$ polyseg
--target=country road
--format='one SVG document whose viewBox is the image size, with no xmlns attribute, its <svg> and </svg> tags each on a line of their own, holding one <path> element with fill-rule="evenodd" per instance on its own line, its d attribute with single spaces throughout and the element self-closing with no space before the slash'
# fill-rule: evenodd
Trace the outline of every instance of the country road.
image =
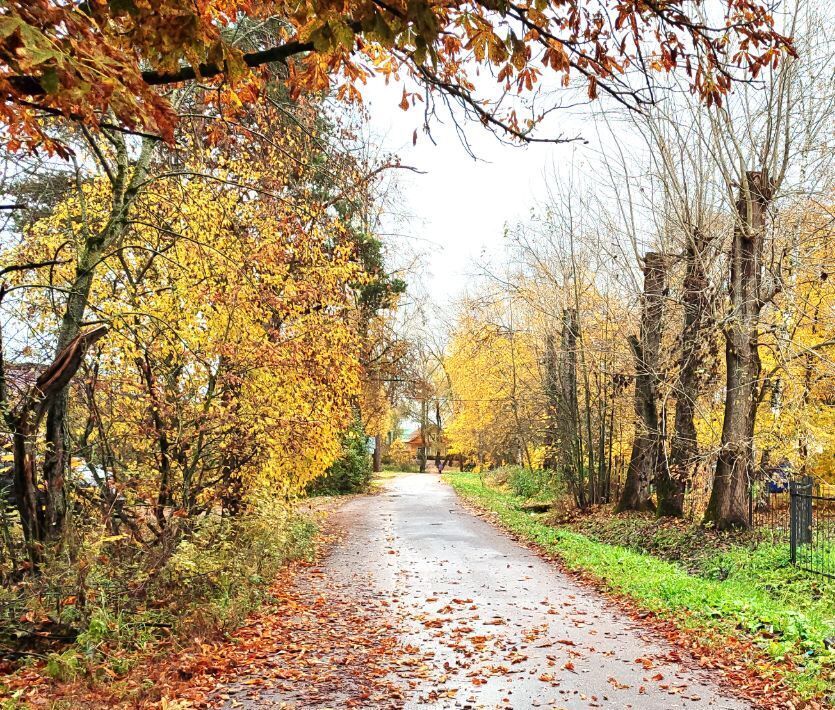
<svg viewBox="0 0 835 710">
<path fill-rule="evenodd" d="M 505 708 L 624 708 L 671 710 L 675 708 L 749 708 L 748 704 L 714 683 L 710 675 L 683 660 L 674 648 L 651 640 L 648 630 L 619 613 L 601 595 L 577 582 L 463 507 L 450 487 L 432 474 L 416 474 L 391 480 L 382 494 L 352 499 L 335 515 L 344 535 L 315 574 L 323 594 L 355 597 L 371 624 L 372 616 L 388 615 L 387 628 L 394 633 L 405 658 L 391 666 L 386 678 L 401 694 L 385 702 L 368 697 L 359 704 L 366 707 Z M 337 692 L 306 686 L 301 679 L 282 690 L 266 689 L 230 694 L 225 707 L 345 707 Z M 335 617 L 331 632 L 342 645 L 351 632 Z"/>
</svg>

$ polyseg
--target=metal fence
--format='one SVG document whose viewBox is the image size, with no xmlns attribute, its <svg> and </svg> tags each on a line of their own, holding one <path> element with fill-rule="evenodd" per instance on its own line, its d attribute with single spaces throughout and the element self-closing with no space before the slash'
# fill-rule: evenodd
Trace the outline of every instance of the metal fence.
<svg viewBox="0 0 835 710">
<path fill-rule="evenodd" d="M 788 541 L 790 524 L 790 511 L 791 499 L 788 481 L 778 484 L 770 482 L 756 482 L 749 490 L 749 525 L 758 532 L 760 537 L 770 542 Z"/>
<path fill-rule="evenodd" d="M 790 553 L 792 563 L 811 572 L 829 577 L 835 577 L 835 496 L 830 495 L 830 487 L 816 482 L 807 477 L 790 483 Z"/>
<path fill-rule="evenodd" d="M 778 483 L 768 482 L 752 486 L 749 502 L 749 514 L 751 526 L 765 539 L 770 542 L 788 545 L 792 564 L 800 568 L 819 575 L 835 578 L 835 486 L 815 480 L 811 477 L 803 477 Z"/>
</svg>

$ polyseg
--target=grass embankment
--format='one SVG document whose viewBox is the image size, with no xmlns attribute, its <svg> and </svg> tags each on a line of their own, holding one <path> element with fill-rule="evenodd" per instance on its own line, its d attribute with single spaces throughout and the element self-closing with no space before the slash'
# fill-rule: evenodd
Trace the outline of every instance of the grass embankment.
<svg viewBox="0 0 835 710">
<path fill-rule="evenodd" d="M 502 489 L 483 484 L 477 474 L 452 472 L 446 478 L 463 498 L 495 514 L 503 527 L 559 557 L 569 569 L 585 573 L 599 580 L 606 588 L 697 637 L 706 647 L 721 647 L 723 639 L 742 637 L 751 641 L 767 657 L 781 663 L 779 672 L 759 662 L 759 672 L 778 673 L 790 689 L 806 698 L 822 697 L 835 689 L 835 652 L 829 648 L 835 644 L 835 583 L 811 576 L 790 566 L 785 546 L 762 545 L 755 549 L 744 545 L 725 544 L 723 549 L 712 556 L 701 555 L 684 566 L 641 551 L 600 541 L 565 527 L 548 525 L 546 515 L 529 513 L 519 509 L 525 499 Z M 623 541 L 629 541 L 627 532 L 610 526 L 608 533 Z M 663 547 L 675 547 L 669 539 Z M 643 541 L 651 538 L 639 535 Z"/>
</svg>

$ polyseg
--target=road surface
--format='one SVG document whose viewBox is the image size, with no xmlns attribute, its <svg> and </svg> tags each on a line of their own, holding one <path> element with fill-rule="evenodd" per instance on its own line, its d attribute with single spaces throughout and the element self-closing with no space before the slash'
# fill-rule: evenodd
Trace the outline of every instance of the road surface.
<svg viewBox="0 0 835 710">
<path fill-rule="evenodd" d="M 750 708 L 748 704 L 717 685 L 709 673 L 683 662 L 674 648 L 652 640 L 647 630 L 618 612 L 606 599 L 568 576 L 463 507 L 450 487 L 433 474 L 416 474 L 390 480 L 383 494 L 352 499 L 335 516 L 345 535 L 316 574 L 325 581 L 319 593 L 359 599 L 369 620 L 387 614 L 403 657 L 391 665 L 387 680 L 399 692 L 383 696 L 368 693 L 358 702 L 347 679 L 342 694 L 332 689 L 305 688 L 303 679 L 281 690 L 263 689 L 231 697 L 225 707 L 287 707 L 310 708 L 345 707 L 351 697 L 363 707 L 444 708 L 620 708 L 671 710 L 678 708 Z M 331 635 L 344 639 L 352 633 L 335 619 Z"/>
</svg>

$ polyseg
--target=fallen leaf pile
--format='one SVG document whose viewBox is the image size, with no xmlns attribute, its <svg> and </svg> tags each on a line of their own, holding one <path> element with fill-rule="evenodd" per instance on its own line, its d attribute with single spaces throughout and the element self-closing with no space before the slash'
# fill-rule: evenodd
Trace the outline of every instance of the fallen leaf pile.
<svg viewBox="0 0 835 710">
<path fill-rule="evenodd" d="M 296 564 L 280 575 L 271 587 L 274 601 L 225 641 L 209 642 L 196 639 L 186 648 L 176 648 L 173 642 L 164 642 L 157 647 L 153 656 L 109 684 L 92 685 L 81 681 L 60 683 L 47 677 L 40 663 L 2 680 L 11 691 L 23 691 L 21 699 L 34 707 L 52 707 L 58 697 L 70 707 L 99 708 L 173 708 L 236 707 L 249 697 L 260 697 L 259 708 L 275 701 L 275 707 L 304 708 L 316 705 L 342 707 L 372 705 L 376 708 L 402 708 L 402 693 L 391 677 L 399 671 L 401 678 L 409 673 L 409 660 L 397 643 L 397 616 L 388 609 L 386 601 L 346 585 L 342 586 L 323 575 L 319 564 Z"/>
</svg>

